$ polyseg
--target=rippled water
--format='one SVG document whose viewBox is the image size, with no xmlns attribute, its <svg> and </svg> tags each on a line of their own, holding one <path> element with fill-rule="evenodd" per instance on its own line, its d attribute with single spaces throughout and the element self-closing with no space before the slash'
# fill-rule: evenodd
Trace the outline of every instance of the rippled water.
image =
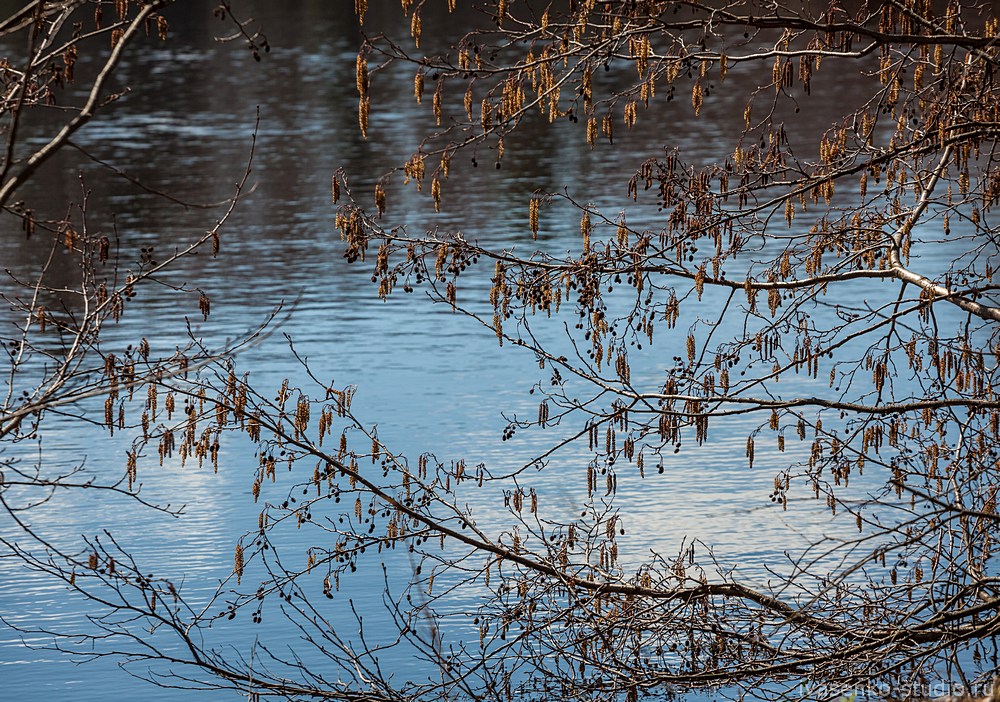
<svg viewBox="0 0 1000 702">
<path fill-rule="evenodd" d="M 213 314 L 196 328 L 216 344 L 256 326 L 280 303 L 295 305 L 280 328 L 323 376 L 359 386 L 356 414 L 378 425 L 380 439 L 401 454 L 428 452 L 503 467 L 516 466 L 558 434 L 528 435 L 503 444 L 504 413 L 533 413 L 538 404 L 527 392 L 542 376 L 530 355 L 498 346 L 475 322 L 431 305 L 418 294 L 378 301 L 367 270 L 343 262 L 329 192 L 330 174 L 344 166 L 358 192 L 370 192 L 376 176 L 405 159 L 430 123 L 428 107 L 412 104 L 412 73 L 377 74 L 369 141 L 358 138 L 353 62 L 359 37 L 345 2 L 251 3 L 274 49 L 258 66 L 241 47 L 216 43 L 209 3 L 189 3 L 172 17 L 173 38 L 132 55 L 123 72 L 133 91 L 78 137 L 95 154 L 181 199 L 212 202 L 228 197 L 245 164 L 258 106 L 261 116 L 253 174 L 254 189 L 225 230 L 220 258 L 201 258 L 171 275 L 203 285 L 212 298 Z M 694 119 L 685 99 L 661 104 L 611 147 L 586 148 L 582 124 L 529 125 L 508 144 L 503 170 L 458 163 L 445 191 L 445 213 L 434 215 L 425 198 L 395 192 L 388 215 L 419 229 L 458 228 L 484 243 L 528 248 L 527 197 L 534 189 L 561 190 L 615 212 L 625 204 L 624 179 L 644 158 L 676 145 L 695 163 L 713 161 L 732 151 L 730 126 L 742 119 L 743 96 L 722 90 L 707 100 L 701 119 Z M 815 538 L 832 529 L 827 516 L 795 503 L 785 513 L 768 502 L 776 466 L 789 458 L 763 450 L 751 472 L 744 458 L 746 425 L 736 420 L 714 427 L 711 442 L 669 461 L 663 475 L 620 477 L 618 496 L 631 537 L 621 545 L 623 557 L 639 559 L 651 549 L 674 555 L 685 539 L 702 538 L 715 545 L 717 558 L 757 578 L 800 536 Z M 225 449 L 218 475 L 209 469 L 149 468 L 140 475 L 149 498 L 187 504 L 185 516 L 172 520 L 129 503 L 110 503 L 96 495 L 56 494 L 51 504 L 28 515 L 33 525 L 66 541 L 107 528 L 164 574 L 183 576 L 188 594 L 209 593 L 230 573 L 234 542 L 256 526 L 257 510 L 249 495 L 256 459 L 237 448 Z M 126 260 L 151 244 L 160 252 L 211 226 L 217 214 L 181 208 L 119 182 L 69 151 L 38 178 L 24 197 L 58 217 L 64 200 L 78 197 L 80 168 L 99 220 L 91 226 L 110 231 L 115 212 Z M 0 698 L 14 700 L 99 700 L 137 695 L 153 700 L 191 700 L 191 693 L 159 689 L 125 675 L 109 660 L 77 666 L 57 652 L 32 649 L 52 642 L 43 634 L 24 641 L 9 627 L 0 625 Z M 0 615 L 14 626 L 71 629 L 84 615 L 62 587 L 9 560 L 0 560 Z M 46 461 L 70 464 L 82 457 L 97 474 L 121 474 L 124 446 L 75 421 L 54 422 L 44 447 Z M 109 341 L 123 345 L 145 334 L 155 349 L 170 350 L 183 336 L 177 297 L 144 294 Z M 544 504 L 556 515 L 577 513 L 585 486 L 583 453 L 569 450 L 536 483 Z M 301 372 L 290 361 L 284 339 L 276 335 L 245 353 L 241 361 L 264 384 Z M 845 76 L 831 75 L 789 128 L 794 140 L 826 129 Z M 557 206 L 543 213 L 541 243 L 561 251 L 575 245 L 578 218 Z M 45 249 L 10 230 L 0 240 L 4 267 L 32 271 Z M 382 584 L 375 570 L 360 573 L 345 588 L 361 607 L 377 607 Z M 633 378 L 655 382 L 675 351 L 664 347 L 634 366 Z M 295 643 L 294 634 L 273 617 L 251 632 L 275 647 Z M 446 20 L 428 11 L 423 34 L 430 42 Z M 486 286 L 489 272 L 463 289 L 470 305 Z M 656 221 L 655 208 L 630 210 L 630 222 Z M 408 561 L 395 557 L 393 574 L 404 584 L 410 576 Z M 218 641 L 246 640 L 246 627 L 233 626 Z M 396 17 L 399 3 L 389 1 L 369 15 Z M 57 262 L 56 275 L 72 276 L 69 260 Z M 486 515 L 501 508 L 478 498 Z M 198 317 L 196 295 L 186 313 Z M 231 699 L 230 695 L 210 693 L 204 699 Z M 542 331 L 559 337 L 559 327 Z"/>
</svg>

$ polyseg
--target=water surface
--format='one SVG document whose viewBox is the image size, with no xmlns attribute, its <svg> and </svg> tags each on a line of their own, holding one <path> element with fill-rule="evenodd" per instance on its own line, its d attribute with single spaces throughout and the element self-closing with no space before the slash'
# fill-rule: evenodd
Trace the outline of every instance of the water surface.
<svg viewBox="0 0 1000 702">
<path fill-rule="evenodd" d="M 166 282 L 197 284 L 212 297 L 212 315 L 202 322 L 196 298 L 143 291 L 120 326 L 108 329 L 107 347 L 124 346 L 146 335 L 155 351 L 168 351 L 183 342 L 185 313 L 203 338 L 216 345 L 256 327 L 280 304 L 291 310 L 274 336 L 246 351 L 239 361 L 265 387 L 302 372 L 289 356 L 285 333 L 321 376 L 359 387 L 354 408 L 396 452 L 412 456 L 427 452 L 501 470 L 515 468 L 561 434 L 580 430 L 570 425 L 501 442 L 507 416 L 536 412 L 531 385 L 546 378 L 531 355 L 498 345 L 475 321 L 430 304 L 421 293 L 378 301 L 367 266 L 348 266 L 341 254 L 329 189 L 334 170 L 344 167 L 356 192 L 370 194 L 376 177 L 406 159 L 432 121 L 428 104 L 412 101 L 412 73 L 398 69 L 376 74 L 369 139 L 362 140 L 357 129 L 354 58 L 360 35 L 345 2 L 243 3 L 262 22 L 273 50 L 258 65 L 241 46 L 217 43 L 210 2 L 192 2 L 173 10 L 170 42 L 149 44 L 130 56 L 121 75 L 132 91 L 79 135 L 80 146 L 184 201 L 213 202 L 229 197 L 246 164 L 258 109 L 260 117 L 251 181 L 254 188 L 224 230 L 220 257 L 200 256 L 171 273 Z M 503 168 L 474 167 L 464 154 L 445 186 L 444 213 L 434 214 L 428 197 L 394 189 L 388 218 L 417 229 L 461 229 L 470 240 L 531 251 L 527 199 L 534 190 L 562 191 L 613 213 L 626 206 L 626 179 L 644 159 L 676 146 L 694 164 L 714 162 L 731 153 L 745 98 L 735 89 L 716 91 L 696 120 L 686 98 L 659 102 L 614 144 L 588 149 L 580 123 L 530 124 L 508 146 Z M 769 501 L 774 475 L 792 456 L 762 447 L 752 471 L 743 456 L 749 423 L 735 420 L 713 426 L 711 442 L 666 461 L 665 471 L 642 479 L 622 471 L 618 493 L 629 535 L 622 545 L 622 557 L 637 562 L 653 549 L 669 557 L 697 537 L 712 544 L 719 561 L 763 581 L 769 567 L 779 567 L 792 539 L 815 539 L 841 528 L 805 501 L 784 512 Z M 249 494 L 257 459 L 244 447 L 226 445 L 217 475 L 207 467 L 144 464 L 140 475 L 147 497 L 187 505 L 179 520 L 91 494 L 56 494 L 46 507 L 28 513 L 31 523 L 64 544 L 108 529 L 162 574 L 181 578 L 190 597 L 208 596 L 231 571 L 235 540 L 256 528 L 258 509 Z M 184 208 L 132 187 L 69 151 L 44 169 L 22 195 L 50 217 L 89 187 L 95 229 L 119 232 L 124 260 L 137 260 L 143 246 L 163 253 L 211 226 L 218 212 Z M 121 672 L 110 659 L 74 666 L 64 654 L 43 648 L 53 640 L 42 633 L 25 638 L 0 624 L 0 680 L 5 698 L 27 702 L 64 698 L 84 702 L 140 696 L 153 700 L 194 700 L 192 693 L 155 687 Z M 84 626 L 85 610 L 55 581 L 0 559 L 0 614 L 14 626 L 58 630 Z M 126 440 L 107 438 L 84 423 L 54 418 L 42 449 L 48 466 L 81 462 L 98 475 L 121 475 Z M 577 514 L 586 495 L 586 447 L 564 451 L 533 483 L 553 516 Z M 853 78 L 834 72 L 789 127 L 793 139 L 814 136 L 830 126 L 839 91 Z M 269 614 L 257 628 L 242 620 L 218 631 L 219 645 L 245 643 L 255 637 L 278 649 L 296 645 L 296 631 Z M 557 205 L 542 214 L 541 245 L 560 251 L 578 248 L 578 214 Z M 25 243 L 17 231 L 6 231 L 0 242 L 3 266 L 31 272 L 48 250 L 40 240 Z M 350 580 L 334 607 L 351 597 L 362 608 L 380 608 L 381 571 L 375 563 Z M 655 385 L 676 350 L 658 347 L 633 365 L 634 380 Z M 489 270 L 466 282 L 467 304 L 486 310 Z M 388 558 L 396 585 L 408 583 L 411 565 L 404 556 Z M 494 496 L 471 496 L 484 518 L 503 514 Z M 630 210 L 630 223 L 656 225 L 657 210 L 651 205 Z M 430 43 L 450 19 L 428 12 L 423 35 Z M 68 256 L 56 261 L 52 279 L 72 280 L 75 265 Z M 395 18 L 399 3 L 373 3 L 369 17 Z M 393 662 L 400 675 L 420 674 L 419 663 L 402 659 Z M 561 325 L 534 325 L 559 344 Z M 215 692 L 199 698 L 228 701 L 233 695 Z M 18 532 L 6 522 L 0 529 L 8 537 Z"/>
</svg>

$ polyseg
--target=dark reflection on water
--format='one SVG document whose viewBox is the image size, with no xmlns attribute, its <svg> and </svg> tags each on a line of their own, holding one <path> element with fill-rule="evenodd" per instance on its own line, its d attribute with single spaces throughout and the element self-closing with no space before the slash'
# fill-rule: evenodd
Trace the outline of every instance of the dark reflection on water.
<svg viewBox="0 0 1000 702">
<path fill-rule="evenodd" d="M 183 322 L 175 313 L 186 302 L 197 332 L 216 343 L 258 325 L 278 303 L 294 303 L 294 314 L 281 326 L 322 377 L 360 386 L 355 411 L 379 427 L 380 438 L 398 452 L 415 456 L 424 450 L 501 467 L 515 466 L 552 437 L 531 435 L 501 446 L 502 411 L 531 413 L 537 406 L 526 391 L 541 377 L 533 358 L 497 346 L 475 323 L 425 303 L 419 294 L 379 302 L 365 268 L 347 265 L 340 255 L 329 192 L 330 175 L 342 165 L 359 193 L 370 193 L 376 177 L 405 158 L 432 124 L 429 106 L 412 101 L 412 72 L 393 70 L 376 74 L 369 141 L 359 139 L 353 59 L 360 36 L 346 2 L 242 2 L 265 27 L 273 51 L 258 65 L 242 47 L 218 44 L 209 0 L 174 7 L 170 43 L 151 43 L 123 67 L 132 91 L 78 136 L 80 145 L 150 184 L 188 201 L 211 202 L 227 198 L 244 167 L 258 107 L 260 120 L 252 180 L 256 187 L 224 232 L 220 258 L 199 257 L 171 275 L 172 282 L 193 281 L 204 286 L 214 302 L 210 321 L 199 322 L 197 298 L 142 293 L 120 326 L 109 329 L 109 345 L 124 345 L 146 335 L 156 350 L 170 350 L 183 339 Z M 745 90 L 756 85 L 754 76 L 734 70 L 728 80 L 735 89 L 717 88 L 695 120 L 687 94 L 655 101 L 631 132 L 622 130 L 614 146 L 586 147 L 583 123 L 535 121 L 509 140 L 501 171 L 483 151 L 478 170 L 462 155 L 444 188 L 444 213 L 435 216 L 427 198 L 398 187 L 391 193 L 389 218 L 419 229 L 461 228 L 468 238 L 506 246 L 533 247 L 527 228 L 527 198 L 533 190 L 561 190 L 615 213 L 627 204 L 624 182 L 644 159 L 676 146 L 695 165 L 722 160 L 735 148 L 733 125 L 741 124 Z M 703 537 L 716 545 L 719 559 L 758 573 L 788 546 L 788 521 L 801 533 L 817 536 L 830 527 L 794 505 L 783 515 L 768 502 L 778 455 L 760 450 L 754 471 L 744 468 L 745 428 L 736 420 L 715 426 L 710 444 L 668 464 L 662 477 L 621 476 L 618 490 L 632 535 L 621 555 L 640 559 L 652 548 L 673 555 L 685 537 Z M 257 510 L 248 495 L 256 459 L 239 448 L 226 449 L 220 472 L 169 466 L 142 474 L 150 497 L 188 504 L 186 516 L 170 521 L 128 504 L 110 509 L 99 497 L 57 496 L 52 505 L 31 515 L 35 523 L 66 539 L 108 528 L 164 574 L 183 574 L 189 592 L 208 594 L 229 572 L 235 539 L 256 526 Z M 82 184 L 91 190 L 92 228 L 110 233 L 117 222 L 125 261 L 137 260 L 141 246 L 165 252 L 211 225 L 218 213 L 179 207 L 114 179 L 69 150 L 44 169 L 21 196 L 46 217 L 61 217 L 66 200 L 78 200 Z M 71 668 L 57 653 L 29 651 L 9 628 L 0 628 L 0 675 L 4 699 L 87 701 L 136 695 L 165 700 L 190 699 L 190 693 L 152 688 L 121 674 L 109 662 Z M 0 560 L 0 613 L 14 623 L 70 628 L 81 616 L 62 588 Z M 86 427 L 67 422 L 55 426 L 44 447 L 46 460 L 66 462 L 85 453 L 88 467 L 99 473 L 120 474 L 125 443 L 94 437 Z M 840 95 L 853 88 L 847 72 L 820 72 L 787 131 L 808 158 L 811 139 L 829 127 Z M 577 513 L 585 484 L 583 455 L 570 450 L 537 484 L 543 500 L 556 513 Z M 247 352 L 241 362 L 266 384 L 299 372 L 289 360 L 285 341 L 277 336 Z M 41 236 L 27 243 L 8 220 L 0 244 L 3 266 L 22 273 L 33 271 L 47 251 Z M 541 244 L 559 252 L 575 246 L 579 218 L 563 205 L 542 212 Z M 378 608 L 381 575 L 374 566 L 344 587 L 364 607 Z M 294 634 L 272 616 L 249 634 L 277 647 L 294 644 Z M 672 350 L 662 349 L 635 367 L 633 377 L 656 383 Z M 431 4 L 424 15 L 425 42 L 459 22 Z M 394 19 L 387 29 L 399 34 L 398 2 L 371 2 L 370 21 Z M 654 228 L 662 215 L 649 205 L 630 208 L 630 223 Z M 72 282 L 76 263 L 59 255 L 50 280 Z M 465 284 L 470 306 L 487 286 L 488 273 Z M 219 642 L 247 640 L 246 626 L 219 632 Z M 392 559 L 399 584 L 410 577 L 407 559 Z M 470 494 L 489 518 L 501 507 Z M 415 662 L 400 660 L 401 674 L 419 669 Z M 557 339 L 561 328 L 555 323 L 541 332 Z"/>
</svg>

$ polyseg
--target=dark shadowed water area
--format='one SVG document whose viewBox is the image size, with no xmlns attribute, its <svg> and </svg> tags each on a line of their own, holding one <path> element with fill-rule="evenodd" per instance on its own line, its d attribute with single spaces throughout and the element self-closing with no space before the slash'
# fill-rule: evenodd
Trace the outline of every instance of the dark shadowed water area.
<svg viewBox="0 0 1000 702">
<path fill-rule="evenodd" d="M 370 193 L 378 176 L 403 162 L 433 123 L 429 107 L 412 100 L 412 70 L 393 69 L 373 75 L 373 103 L 368 140 L 358 134 L 354 63 L 360 35 L 347 2 L 239 3 L 264 27 L 272 50 L 258 64 L 238 42 L 220 43 L 215 36 L 229 30 L 212 19 L 210 2 L 186 2 L 171 13 L 172 38 L 130 54 L 119 80 L 131 90 L 75 139 L 96 156 L 185 201 L 214 202 L 228 197 L 244 171 L 259 110 L 250 193 L 224 230 L 219 257 L 201 256 L 169 274 L 166 282 L 196 282 L 213 300 L 207 322 L 198 313 L 198 295 L 159 295 L 145 288 L 106 343 L 124 345 L 144 336 L 161 353 L 184 343 L 186 314 L 198 336 L 213 346 L 248 333 L 281 306 L 274 334 L 244 352 L 239 361 L 262 385 L 276 387 L 303 372 L 288 353 L 287 335 L 319 376 L 358 387 L 354 408 L 398 454 L 426 453 L 504 468 L 517 466 L 560 435 L 581 430 L 573 425 L 500 441 L 508 417 L 538 411 L 530 387 L 547 377 L 530 354 L 498 345 L 490 330 L 417 294 L 378 299 L 369 266 L 348 265 L 342 256 L 330 195 L 330 176 L 342 166 L 356 193 Z M 583 122 L 529 123 L 509 142 L 501 170 L 488 152 L 460 156 L 445 187 L 442 213 L 434 214 L 429 198 L 395 182 L 387 218 L 420 231 L 461 229 L 469 239 L 526 252 L 539 245 L 560 252 L 579 247 L 579 214 L 558 203 L 543 212 L 539 244 L 532 242 L 527 224 L 529 195 L 535 190 L 562 191 L 614 214 L 627 205 L 625 181 L 644 159 L 675 147 L 695 165 L 719 161 L 731 153 L 752 76 L 733 70 L 730 87 L 710 94 L 698 119 L 686 95 L 669 102 L 664 95 L 615 144 L 587 148 Z M 694 538 L 712 545 L 719 561 L 762 583 L 792 544 L 814 541 L 845 528 L 804 498 L 783 511 L 768 500 L 776 471 L 796 457 L 761 447 L 752 471 L 746 466 L 745 445 L 749 425 L 735 420 L 714 426 L 710 442 L 667 460 L 663 474 L 620 476 L 617 494 L 629 536 L 622 543 L 622 558 L 642 559 L 651 549 L 672 557 Z M 219 470 L 150 462 L 139 470 L 147 498 L 186 505 L 184 516 L 173 520 L 129 502 L 57 493 L 48 505 L 27 515 L 33 526 L 66 542 L 107 529 L 160 573 L 183 579 L 188 596 L 209 595 L 231 572 L 235 541 L 256 528 L 259 509 L 249 494 L 258 460 L 244 447 L 224 445 Z M 44 215 L 89 188 L 95 230 L 118 232 L 124 261 L 137 260 L 144 246 L 161 253 L 211 227 L 220 212 L 181 207 L 115 179 L 71 150 L 47 166 L 21 195 Z M 234 694 L 158 688 L 123 673 L 111 659 L 82 664 L 48 648 L 51 636 L 22 634 L 0 624 L 0 699 L 33 702 L 61 699 L 229 700 Z M 13 626 L 57 631 L 85 627 L 86 611 L 58 584 L 9 559 L 0 561 L 0 616 Z M 100 476 L 122 473 L 126 443 L 79 421 L 54 421 L 41 449 L 48 464 L 84 464 Z M 839 99 L 865 78 L 834 71 L 819 76 L 788 129 L 792 141 L 820 135 L 838 115 Z M 564 451 L 533 485 L 554 515 L 578 513 L 586 492 L 586 447 Z M 240 619 L 218 630 L 218 645 L 244 646 L 256 639 L 278 650 L 296 646 L 297 633 L 276 615 L 266 615 L 259 626 Z M 349 621 L 348 598 L 363 612 L 381 610 L 382 570 L 373 562 L 344 583 L 329 616 Z M 0 261 L 11 270 L 33 271 L 49 249 L 12 228 L 0 237 Z M 679 350 L 656 345 L 633 364 L 633 382 L 654 386 Z M 467 19 L 427 9 L 424 21 L 425 51 Z M 490 270 L 465 282 L 463 304 L 486 311 Z M 397 2 L 373 3 L 368 16 L 405 35 Z M 465 494 L 485 522 L 505 511 L 498 496 Z M 413 565 L 395 553 L 386 559 L 391 581 L 406 584 Z M 557 344 L 564 343 L 561 321 L 533 320 L 533 331 Z M 634 226 L 657 226 L 657 208 L 651 203 L 628 210 Z M 689 308 L 681 326 L 718 312 L 719 301 L 707 295 L 703 308 Z M 421 662 L 401 656 L 389 662 L 401 677 L 421 675 Z M 71 258 L 54 262 L 53 276 L 73 279 Z M 141 677 L 149 667 L 139 661 L 129 669 Z M 0 532 L 11 538 L 17 528 L 0 522 Z"/>
</svg>

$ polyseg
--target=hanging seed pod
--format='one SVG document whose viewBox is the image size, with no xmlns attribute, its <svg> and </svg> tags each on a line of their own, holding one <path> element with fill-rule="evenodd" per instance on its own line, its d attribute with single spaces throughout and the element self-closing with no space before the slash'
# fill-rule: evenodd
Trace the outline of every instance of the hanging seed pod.
<svg viewBox="0 0 1000 702">
<path fill-rule="evenodd" d="M 132 489 L 137 477 L 137 453 L 133 450 L 129 450 L 127 453 L 127 464 L 126 469 L 129 489 Z"/>
<path fill-rule="evenodd" d="M 241 544 L 238 542 L 235 548 L 234 563 L 234 568 L 233 572 L 237 575 L 237 582 L 240 583 L 244 570 L 244 550 Z"/>
<path fill-rule="evenodd" d="M 529 202 L 529 223 L 533 240 L 537 238 L 539 223 L 539 209 L 540 199 L 537 197 L 532 197 Z"/>
<path fill-rule="evenodd" d="M 770 288 L 768 291 L 768 305 L 771 316 L 774 317 L 781 304 L 781 292 L 776 288 Z"/>
<path fill-rule="evenodd" d="M 698 79 L 693 86 L 691 102 L 696 116 L 699 114 L 704 101 L 704 89 L 700 79 Z"/>
<path fill-rule="evenodd" d="M 441 187 L 440 182 L 437 176 L 433 177 L 431 185 L 431 192 L 434 204 L 435 212 L 441 212 Z"/>
<path fill-rule="evenodd" d="M 369 79 L 367 61 L 363 52 L 359 52 L 356 61 L 356 88 L 360 98 L 366 98 L 368 95 L 369 83 Z"/>
<path fill-rule="evenodd" d="M 199 309 L 203 316 L 203 319 L 207 321 L 207 319 L 210 313 L 210 298 L 202 291 L 199 298 Z"/>
<path fill-rule="evenodd" d="M 424 87 L 424 74 L 422 70 L 418 70 L 414 76 L 414 94 L 416 101 L 419 105 L 422 101 Z"/>
<path fill-rule="evenodd" d="M 437 127 L 442 124 L 443 87 L 443 79 L 438 81 L 432 97 L 432 105 Z"/>
<path fill-rule="evenodd" d="M 419 49 L 422 30 L 422 23 L 419 8 L 411 14 L 411 34 L 414 40 L 414 45 Z"/>
<path fill-rule="evenodd" d="M 630 101 L 625 105 L 623 117 L 627 129 L 633 127 L 637 121 L 637 106 L 635 101 Z"/>
<path fill-rule="evenodd" d="M 464 95 L 463 103 L 469 122 L 473 120 L 472 112 L 473 104 L 473 98 L 472 83 L 470 83 Z M 460 53 L 460 59 L 464 55 Z"/>
<path fill-rule="evenodd" d="M 359 115 L 359 127 L 363 138 L 367 140 L 367 134 L 369 119 L 370 101 L 367 95 L 359 99 L 359 107 L 358 111 Z"/>
</svg>

